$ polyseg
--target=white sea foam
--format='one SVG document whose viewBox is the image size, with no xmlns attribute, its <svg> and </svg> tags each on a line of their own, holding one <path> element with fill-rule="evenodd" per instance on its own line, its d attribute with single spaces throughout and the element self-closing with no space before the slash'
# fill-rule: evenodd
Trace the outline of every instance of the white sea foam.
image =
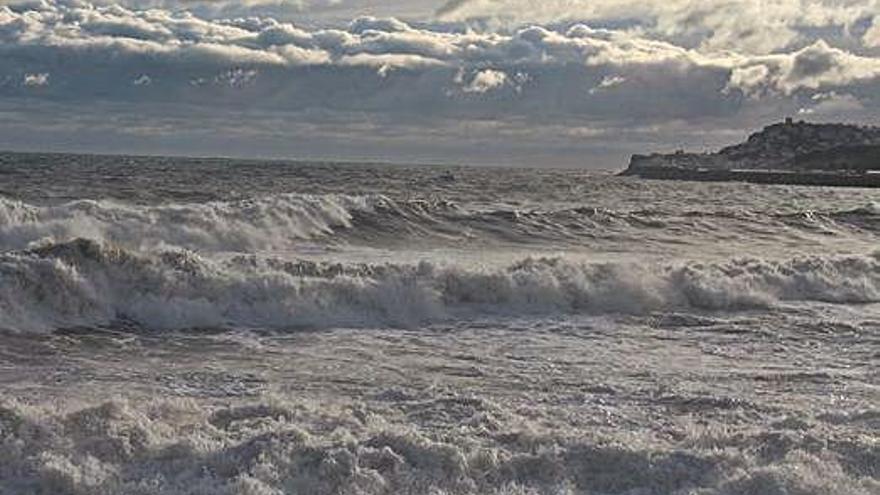
<svg viewBox="0 0 880 495">
<path fill-rule="evenodd" d="M 819 227 L 825 233 L 849 234 L 853 228 L 874 232 L 879 226 L 874 203 L 859 209 L 823 213 L 808 211 L 791 214 L 762 213 L 751 211 L 701 211 L 671 212 L 660 210 L 618 211 L 597 207 L 583 206 L 553 210 L 522 210 L 508 207 L 468 209 L 450 201 L 394 200 L 383 195 L 305 194 L 274 194 L 241 201 L 197 203 L 168 203 L 161 205 L 140 205 L 108 200 L 79 200 L 53 206 L 37 206 L 0 197 L 0 250 L 14 250 L 83 238 L 112 243 L 129 249 L 146 251 L 167 248 L 182 248 L 207 252 L 245 252 L 295 249 L 306 241 L 359 244 L 364 242 L 382 247 L 392 246 L 417 237 L 436 239 L 497 241 L 532 246 L 560 242 L 568 246 L 604 240 L 613 243 L 642 241 L 646 238 L 669 244 L 679 243 L 683 234 L 692 238 L 766 235 L 769 231 L 784 241 L 791 236 L 790 227 L 796 228 L 794 235 L 812 233 Z"/>
<path fill-rule="evenodd" d="M 232 202 L 214 202 L 202 204 L 169 204 L 158 206 L 133 205 L 109 200 L 81 200 L 55 206 L 39 207 L 0 197 L 0 246 L 3 250 L 20 249 L 39 243 L 60 242 L 80 237 L 112 242 L 134 249 L 152 249 L 167 246 L 223 251 L 245 251 L 251 249 L 268 249 L 288 247 L 296 241 L 322 236 L 350 227 L 353 210 L 370 208 L 372 204 L 384 201 L 381 196 L 370 197 L 362 196 L 285 194 L 264 196 L 258 199 Z"/>
<path fill-rule="evenodd" d="M 466 169 L 447 174 L 430 167 L 403 168 L 140 158 L 3 155 L 3 192 L 25 202 L 0 198 L 0 495 L 430 494 L 437 495 L 871 495 L 880 494 L 877 376 L 878 313 L 880 297 L 880 253 L 873 254 L 880 218 L 870 190 L 637 181 L 569 171 Z"/>
<path fill-rule="evenodd" d="M 105 325 L 121 319 L 151 329 L 175 329 L 199 327 L 244 327 L 275 328 L 390 325 L 403 326 L 475 316 L 541 315 L 563 313 L 644 313 L 657 310 L 689 309 L 730 311 L 771 307 L 783 301 L 817 301 L 837 303 L 880 302 L 880 255 L 839 257 L 805 257 L 782 261 L 743 259 L 722 262 L 636 263 L 587 263 L 558 258 L 529 258 L 501 269 L 476 266 L 439 266 L 426 261 L 415 265 L 353 265 L 295 262 L 247 256 L 219 262 L 188 251 L 166 251 L 155 254 L 137 254 L 114 246 L 81 239 L 24 252 L 3 254 L 0 260 L 0 326 L 10 329 L 42 330 L 83 325 Z"/>
<path fill-rule="evenodd" d="M 381 420 L 372 412 L 378 405 L 333 407 L 275 401 L 206 410 L 184 401 L 135 404 L 120 400 L 75 410 L 55 410 L 9 402 L 0 407 L 0 493 L 129 494 L 230 494 L 263 495 L 287 493 L 330 494 L 550 494 L 673 494 L 696 493 L 704 495 L 764 494 L 871 495 L 880 487 L 871 474 L 871 464 L 880 460 L 866 437 L 844 442 L 817 443 L 810 435 L 784 427 L 766 431 L 741 427 L 729 432 L 706 432 L 694 427 L 676 447 L 660 442 L 635 442 L 625 439 L 541 428 L 487 400 L 454 396 L 424 401 L 417 405 L 425 410 L 456 415 L 463 422 L 438 439 L 419 427 L 395 425 L 396 414 Z M 808 427 L 833 435 L 836 429 L 812 418 Z"/>
</svg>

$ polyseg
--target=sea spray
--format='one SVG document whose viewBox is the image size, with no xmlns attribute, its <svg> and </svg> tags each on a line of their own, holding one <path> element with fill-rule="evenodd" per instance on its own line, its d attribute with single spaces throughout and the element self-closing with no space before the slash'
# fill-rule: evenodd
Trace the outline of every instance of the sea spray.
<svg viewBox="0 0 880 495">
<path fill-rule="evenodd" d="M 221 260 L 206 259 L 191 251 L 133 252 L 108 244 L 82 239 L 0 256 L 0 325 L 9 329 L 49 330 L 58 326 L 105 325 L 121 319 L 149 329 L 224 328 L 244 327 L 277 328 L 390 325 L 408 326 L 459 318 L 577 313 L 596 314 L 615 313 L 634 314 L 682 309 L 720 311 L 765 308 L 787 301 L 817 301 L 837 303 L 880 302 L 880 258 L 877 254 L 866 256 L 799 257 L 783 261 L 744 258 L 718 262 L 639 263 L 635 262 L 590 263 L 559 258 L 528 258 L 501 268 L 472 265 L 439 266 L 427 261 L 416 264 L 331 264 L 252 257 Z"/>
</svg>

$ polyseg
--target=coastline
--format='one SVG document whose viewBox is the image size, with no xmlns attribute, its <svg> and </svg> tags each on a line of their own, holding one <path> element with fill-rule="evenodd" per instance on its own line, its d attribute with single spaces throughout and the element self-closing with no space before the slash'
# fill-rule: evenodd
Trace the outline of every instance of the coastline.
<svg viewBox="0 0 880 495">
<path fill-rule="evenodd" d="M 783 123 L 771 124 L 752 134 L 744 142 L 726 147 L 716 152 L 686 152 L 682 149 L 672 153 L 637 154 L 632 156 L 628 168 L 619 175 L 663 180 L 716 181 L 731 181 L 748 183 L 872 188 L 880 187 L 880 128 L 841 124 L 814 124 L 801 121 L 796 123 L 790 118 Z"/>
<path fill-rule="evenodd" d="M 660 180 L 672 180 L 706 182 L 742 182 L 758 184 L 845 187 L 880 188 L 880 173 L 866 173 L 812 172 L 773 170 L 710 170 L 704 169 L 696 170 L 671 167 L 655 167 L 634 171 L 629 169 L 622 172 L 618 176 L 635 176 L 643 179 Z"/>
</svg>

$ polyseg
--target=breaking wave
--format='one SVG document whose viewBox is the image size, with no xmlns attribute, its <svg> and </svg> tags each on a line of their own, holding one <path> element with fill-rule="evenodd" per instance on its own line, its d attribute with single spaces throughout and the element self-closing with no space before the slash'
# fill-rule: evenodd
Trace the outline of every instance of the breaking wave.
<svg viewBox="0 0 880 495">
<path fill-rule="evenodd" d="M 872 202 L 862 207 L 844 210 L 827 212 L 813 211 L 807 211 L 777 216 L 786 224 L 808 229 L 814 229 L 818 227 L 829 229 L 833 229 L 839 226 L 843 226 L 865 230 L 871 232 L 880 232 L 880 203 Z"/>
<path fill-rule="evenodd" d="M 600 207 L 582 206 L 545 211 L 504 207 L 473 209 L 443 200 L 395 200 L 382 195 L 341 195 L 278 194 L 242 201 L 152 205 L 136 205 L 107 200 L 80 200 L 53 206 L 37 206 L 0 197 L 0 250 L 21 250 L 41 244 L 63 242 L 80 237 L 109 242 L 134 250 L 181 248 L 203 251 L 243 252 L 289 249 L 305 241 L 322 242 L 365 243 L 385 247 L 419 238 L 473 239 L 532 245 L 552 241 L 578 244 L 596 239 L 641 241 L 648 235 L 671 242 L 680 242 L 681 236 L 771 233 L 784 236 L 790 226 L 802 232 L 859 230 L 880 231 L 880 209 L 875 203 L 855 210 L 774 214 L 749 211 L 695 211 L 679 213 L 656 210 L 617 211 Z"/>
<path fill-rule="evenodd" d="M 724 262 L 632 263 L 589 263 L 560 258 L 527 258 L 503 268 L 472 266 L 443 266 L 427 262 L 416 264 L 351 264 L 290 261 L 247 254 L 224 260 L 208 259 L 186 250 L 167 250 L 154 253 L 139 253 L 106 243 L 81 239 L 0 255 L 0 328 L 40 331 L 81 326 L 97 326 L 126 321 L 146 329 L 229 328 L 241 327 L 279 329 L 310 327 L 393 325 L 405 327 L 433 322 L 484 316 L 514 316 L 568 313 L 600 314 L 613 313 L 638 314 L 659 310 L 690 309 L 705 311 L 729 311 L 770 307 L 782 301 L 820 301 L 834 303 L 864 303 L 880 301 L 880 254 L 843 257 L 803 257 L 782 261 L 739 259 Z"/>
<path fill-rule="evenodd" d="M 371 202 L 381 201 L 381 197 L 376 198 L 338 195 L 308 195 L 289 194 L 268 196 L 257 199 L 232 202 L 213 202 L 201 204 L 173 204 L 154 206 L 133 205 L 107 200 L 80 200 L 60 205 L 40 207 L 0 198 L 0 249 L 21 249 L 36 243 L 54 242 L 83 237 L 112 242 L 134 249 L 152 249 L 170 246 L 218 251 L 237 251 L 285 247 L 293 240 L 309 239 L 351 227 L 352 210 L 368 208 Z"/>
<path fill-rule="evenodd" d="M 850 435 L 819 418 L 787 420 L 803 427 L 786 427 L 786 420 L 759 428 L 728 427 L 711 430 L 692 427 L 675 443 L 633 439 L 634 435 L 606 438 L 590 433 L 568 434 L 569 427 L 539 429 L 511 410 L 483 398 L 456 396 L 410 399 L 395 403 L 397 409 L 381 408 L 374 404 L 316 410 L 318 405 L 267 401 L 224 408 L 204 409 L 182 401 L 135 404 L 117 400 L 75 410 L 53 410 L 7 401 L 0 409 L 0 493 L 119 494 L 215 494 L 274 495 L 284 493 L 333 494 L 424 494 L 571 495 L 583 493 L 623 494 L 811 494 L 868 495 L 880 488 L 876 471 L 880 452 L 867 435 Z M 432 435 L 430 429 L 375 420 L 377 415 L 388 416 L 398 409 L 441 415 L 458 422 L 443 435 Z M 861 416 L 877 415 L 876 411 L 843 416 L 844 422 L 858 424 Z M 820 433 L 836 439 L 822 442 Z"/>
</svg>

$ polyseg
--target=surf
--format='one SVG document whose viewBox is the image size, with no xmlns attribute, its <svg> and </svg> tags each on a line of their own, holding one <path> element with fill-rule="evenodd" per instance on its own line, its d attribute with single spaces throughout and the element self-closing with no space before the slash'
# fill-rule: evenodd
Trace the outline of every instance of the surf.
<svg viewBox="0 0 880 495">
<path fill-rule="evenodd" d="M 423 261 L 419 263 L 332 263 L 253 256 L 212 259 L 184 249 L 145 253 L 87 239 L 78 239 L 0 255 L 0 328 L 43 332 L 62 327 L 107 325 L 117 321 L 129 321 L 144 329 L 165 330 L 196 328 L 260 328 L 275 329 L 384 326 L 413 327 L 434 322 L 482 317 L 539 316 L 558 314 L 645 314 L 656 310 L 735 311 L 770 308 L 787 301 L 815 301 L 829 303 L 870 303 L 880 301 L 880 253 L 858 256 L 807 256 L 781 260 L 745 258 L 716 262 L 695 261 L 661 262 L 588 262 L 559 257 L 529 257 L 501 267 Z"/>
</svg>

